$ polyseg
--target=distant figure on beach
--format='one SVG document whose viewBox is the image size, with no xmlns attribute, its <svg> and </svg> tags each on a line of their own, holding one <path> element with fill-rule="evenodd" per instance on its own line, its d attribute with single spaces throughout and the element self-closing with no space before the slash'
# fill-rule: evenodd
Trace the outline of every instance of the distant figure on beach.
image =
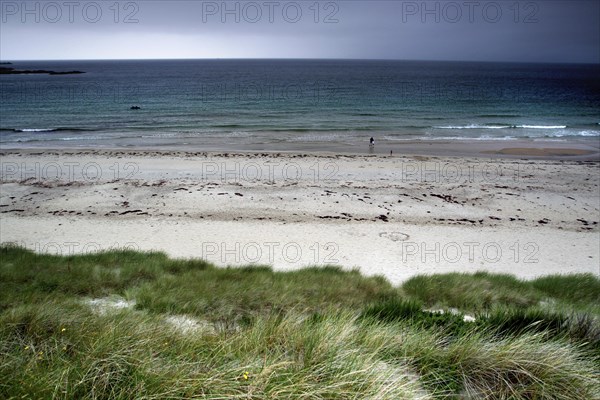
<svg viewBox="0 0 600 400">
<path fill-rule="evenodd" d="M 373 137 L 370 138 L 370 142 L 369 146 L 372 147 L 374 146 L 375 142 Z"/>
</svg>

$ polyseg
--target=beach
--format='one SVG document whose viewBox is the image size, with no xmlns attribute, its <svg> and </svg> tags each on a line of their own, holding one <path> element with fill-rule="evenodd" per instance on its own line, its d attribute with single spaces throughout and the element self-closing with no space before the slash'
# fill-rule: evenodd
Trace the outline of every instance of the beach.
<svg viewBox="0 0 600 400">
<path fill-rule="evenodd" d="M 485 271 L 510 274 L 527 279 L 550 274 L 587 273 L 600 274 L 598 152 L 595 146 L 554 142 L 536 144 L 519 142 L 466 145 L 454 142 L 450 145 L 413 144 L 410 154 L 350 154 L 294 152 L 208 152 L 187 150 L 53 149 L 3 150 L 1 157 L 0 234 L 2 242 L 13 242 L 42 253 L 75 254 L 119 248 L 162 251 L 173 257 L 205 259 L 218 265 L 272 265 L 275 270 L 293 270 L 312 265 L 338 265 L 348 270 L 356 268 L 366 275 L 382 275 L 396 285 L 417 274 Z"/>
<path fill-rule="evenodd" d="M 0 50 L 0 399 L 232 399 L 441 400 L 456 399 L 573 400 L 600 399 L 600 40 L 599 32 L 600 1 L 501 2 L 367 1 L 264 2 L 160 1 L 132 2 L 3 2 Z"/>
</svg>

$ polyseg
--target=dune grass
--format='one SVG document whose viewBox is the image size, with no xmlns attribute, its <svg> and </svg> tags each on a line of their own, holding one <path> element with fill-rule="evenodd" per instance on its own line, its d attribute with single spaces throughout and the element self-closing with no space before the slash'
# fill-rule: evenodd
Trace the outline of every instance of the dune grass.
<svg viewBox="0 0 600 400">
<path fill-rule="evenodd" d="M 274 272 L 269 267 L 217 268 L 201 260 L 174 260 L 161 253 L 118 251 L 67 257 L 35 254 L 20 247 L 0 245 L 0 398 L 115 399 L 145 398 L 168 399 L 200 398 L 215 399 L 457 399 L 600 399 L 599 318 L 600 280 L 592 275 L 554 276 L 525 282 L 509 276 L 483 273 L 418 276 L 395 288 L 381 277 L 365 277 L 354 271 L 346 272 L 334 267 L 311 268 L 290 272 Z M 464 317 L 465 313 L 476 318 L 474 322 Z"/>
<path fill-rule="evenodd" d="M 504 274 L 491 274 L 487 272 L 479 272 L 472 274 L 454 273 L 416 276 L 405 282 L 402 287 L 407 294 L 424 302 L 427 306 L 434 307 L 439 304 L 463 309 L 472 312 L 486 311 L 496 306 L 505 306 L 526 307 L 538 304 L 543 301 L 564 304 L 572 308 L 578 308 L 587 309 L 591 307 L 600 314 L 600 281 L 597 276 L 590 274 L 556 275 L 541 277 L 531 281 L 525 281 L 519 280 L 513 276 Z"/>
</svg>

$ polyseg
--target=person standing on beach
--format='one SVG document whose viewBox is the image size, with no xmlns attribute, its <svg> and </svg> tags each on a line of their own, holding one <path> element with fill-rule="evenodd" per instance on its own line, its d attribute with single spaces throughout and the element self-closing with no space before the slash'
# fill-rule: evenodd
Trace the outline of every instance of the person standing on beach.
<svg viewBox="0 0 600 400">
<path fill-rule="evenodd" d="M 373 147 L 375 142 L 373 137 L 371 137 L 370 140 L 370 147 Z"/>
</svg>

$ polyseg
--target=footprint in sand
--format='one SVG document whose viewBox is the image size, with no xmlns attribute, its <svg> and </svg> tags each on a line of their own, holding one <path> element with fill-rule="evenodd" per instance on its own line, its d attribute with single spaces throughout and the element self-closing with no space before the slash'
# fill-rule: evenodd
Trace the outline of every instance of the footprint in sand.
<svg viewBox="0 0 600 400">
<path fill-rule="evenodd" d="M 408 239 L 409 235 L 399 232 L 380 232 L 378 236 L 386 238 L 395 242 L 400 241 L 404 241 Z"/>
</svg>

